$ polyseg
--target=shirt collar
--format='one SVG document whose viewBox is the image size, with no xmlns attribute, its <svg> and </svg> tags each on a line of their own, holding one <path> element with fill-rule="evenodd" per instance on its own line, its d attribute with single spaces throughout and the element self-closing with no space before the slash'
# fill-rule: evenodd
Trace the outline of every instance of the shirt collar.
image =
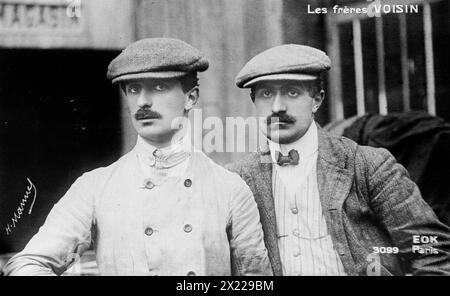
<svg viewBox="0 0 450 296">
<path fill-rule="evenodd" d="M 192 152 L 192 147 L 190 138 L 189 133 L 184 133 L 180 136 L 182 137 L 178 136 L 178 140 L 173 143 L 169 146 L 161 148 L 158 148 L 148 142 L 140 136 L 138 134 L 135 150 L 139 160 L 150 166 L 154 166 L 157 161 L 163 162 L 167 162 L 173 155 L 178 154 L 185 152 L 189 154 Z"/>
<path fill-rule="evenodd" d="M 295 149 L 299 153 L 300 161 L 313 154 L 318 150 L 318 137 L 317 126 L 313 120 L 306 133 L 299 139 L 294 142 L 286 144 L 281 144 L 268 140 L 268 143 L 272 160 L 273 162 L 277 162 L 275 155 L 276 151 L 280 151 L 283 155 L 287 155 L 291 149 Z"/>
</svg>

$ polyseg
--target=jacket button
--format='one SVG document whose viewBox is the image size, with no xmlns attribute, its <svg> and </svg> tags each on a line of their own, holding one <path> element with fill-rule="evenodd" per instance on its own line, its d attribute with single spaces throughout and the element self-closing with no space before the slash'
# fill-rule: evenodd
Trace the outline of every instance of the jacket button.
<svg viewBox="0 0 450 296">
<path fill-rule="evenodd" d="M 155 187 L 155 184 L 150 180 L 146 180 L 144 186 L 146 189 L 151 189 Z"/>
<path fill-rule="evenodd" d="M 292 208 L 291 211 L 293 214 L 297 214 L 298 213 L 298 209 L 296 208 Z"/>
<path fill-rule="evenodd" d="M 186 179 L 184 182 L 184 186 L 187 187 L 191 187 L 192 183 L 193 182 L 189 179 Z"/>
<path fill-rule="evenodd" d="M 187 276 L 196 276 L 195 272 L 193 271 L 189 271 L 187 274 Z"/>
<path fill-rule="evenodd" d="M 145 229 L 145 233 L 147 236 L 151 236 L 153 233 L 154 232 L 152 228 L 150 227 L 149 227 Z"/>
<path fill-rule="evenodd" d="M 184 231 L 187 233 L 190 233 L 192 230 L 192 226 L 190 224 L 186 224 L 184 227 Z"/>
</svg>

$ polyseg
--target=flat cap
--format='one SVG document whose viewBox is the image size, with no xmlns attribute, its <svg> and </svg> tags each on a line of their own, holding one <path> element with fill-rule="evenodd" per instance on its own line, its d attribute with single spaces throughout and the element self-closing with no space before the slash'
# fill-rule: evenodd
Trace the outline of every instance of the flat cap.
<svg viewBox="0 0 450 296">
<path fill-rule="evenodd" d="M 251 59 L 241 70 L 235 78 L 236 85 L 241 88 L 247 88 L 259 81 L 266 80 L 311 80 L 315 79 L 324 71 L 330 69 L 331 62 L 328 56 L 321 50 L 307 46 L 295 44 L 286 44 L 271 48 L 260 53 Z"/>
<path fill-rule="evenodd" d="M 209 65 L 208 61 L 204 55 L 197 49 L 183 41 L 177 39 L 167 38 L 148 38 L 134 42 L 127 47 L 109 64 L 108 68 L 107 77 L 114 83 L 121 81 L 133 79 L 152 78 L 172 78 L 184 76 L 189 73 L 205 71 Z"/>
</svg>

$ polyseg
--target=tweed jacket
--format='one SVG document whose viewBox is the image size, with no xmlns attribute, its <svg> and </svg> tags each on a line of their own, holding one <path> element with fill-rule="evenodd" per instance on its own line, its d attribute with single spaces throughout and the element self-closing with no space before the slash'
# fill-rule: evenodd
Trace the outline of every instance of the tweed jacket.
<svg viewBox="0 0 450 296">
<path fill-rule="evenodd" d="M 405 168 L 396 162 L 394 158 L 386 149 L 361 146 L 344 137 L 331 135 L 319 128 L 318 133 L 318 143 L 317 178 L 321 203 L 328 230 L 332 238 L 333 245 L 339 256 L 348 275 L 397 275 L 450 274 L 450 229 L 440 222 L 432 210 L 422 198 L 419 190 L 415 183 L 411 181 Z M 282 275 L 282 270 L 277 239 L 277 229 L 272 188 L 272 163 L 269 150 L 253 153 L 242 159 L 227 166 L 230 170 L 238 173 L 247 183 L 252 190 L 257 203 L 272 266 L 275 275 Z M 431 236 L 434 243 L 423 244 L 417 240 L 426 241 Z M 394 247 L 398 248 L 398 253 L 393 252 Z M 421 254 L 420 249 L 428 254 Z M 384 253 L 374 253 L 378 250 Z M 380 247 L 392 247 L 388 249 Z"/>
</svg>

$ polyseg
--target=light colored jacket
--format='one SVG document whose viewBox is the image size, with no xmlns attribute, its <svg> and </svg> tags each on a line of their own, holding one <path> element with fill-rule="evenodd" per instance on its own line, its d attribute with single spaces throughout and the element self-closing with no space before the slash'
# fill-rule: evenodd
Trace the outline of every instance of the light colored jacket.
<svg viewBox="0 0 450 296">
<path fill-rule="evenodd" d="M 361 146 L 346 138 L 332 135 L 319 128 L 318 133 L 319 147 L 317 165 L 317 176 L 321 203 L 328 230 L 332 238 L 334 247 L 341 259 L 346 273 L 350 275 L 403 275 L 407 273 L 415 275 L 433 274 L 450 275 L 450 229 L 444 224 L 440 222 L 431 208 L 422 198 L 417 186 L 409 177 L 408 173 L 386 149 Z M 272 191 L 272 163 L 269 150 L 267 150 L 260 153 L 254 153 L 239 161 L 229 165 L 229 169 L 240 174 L 253 191 L 260 213 L 265 236 L 265 240 L 272 266 L 275 275 L 282 275 L 282 270 L 277 238 L 277 229 Z M 414 243 L 414 236 L 435 236 L 439 242 L 427 245 Z M 414 246 L 424 248 L 433 247 L 438 253 L 424 255 L 413 251 Z M 386 247 L 396 247 L 400 250 L 397 254 L 385 252 L 374 255 L 375 248 L 386 250 Z"/>
<path fill-rule="evenodd" d="M 76 257 L 85 251 L 93 239 L 100 275 L 212 275 L 216 276 L 237 275 L 271 275 L 272 271 L 265 246 L 257 207 L 250 189 L 238 175 L 230 172 L 214 163 L 201 152 L 192 152 L 188 167 L 182 177 L 173 180 L 164 186 L 147 189 L 143 186 L 145 177 L 138 168 L 137 157 L 133 150 L 109 166 L 91 171 L 78 178 L 68 191 L 52 209 L 44 224 L 23 250 L 9 261 L 4 269 L 5 275 L 46 275 L 63 273 Z"/>
</svg>

